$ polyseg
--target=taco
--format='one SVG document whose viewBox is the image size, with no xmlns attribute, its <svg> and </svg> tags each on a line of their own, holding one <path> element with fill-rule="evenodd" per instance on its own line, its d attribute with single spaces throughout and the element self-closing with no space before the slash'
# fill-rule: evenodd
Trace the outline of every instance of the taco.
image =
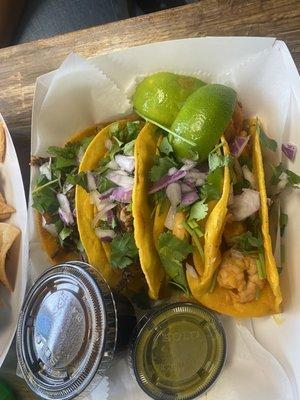
<svg viewBox="0 0 300 400">
<path fill-rule="evenodd" d="M 43 248 L 50 260 L 51 264 L 57 264 L 65 261 L 77 259 L 84 259 L 84 252 L 79 238 L 75 208 L 75 185 L 79 183 L 87 186 L 86 176 L 78 174 L 79 164 L 88 145 L 98 132 L 103 128 L 104 124 L 97 124 L 73 135 L 63 147 L 50 146 L 47 157 L 31 156 L 31 165 L 36 168 L 38 172 L 32 192 L 32 207 L 36 210 L 35 219 L 37 229 Z"/>
<path fill-rule="evenodd" d="M 113 288 L 125 285 L 128 290 L 138 290 L 144 283 L 143 275 L 140 268 L 139 256 L 135 241 L 133 214 L 133 194 L 136 177 L 139 172 L 135 170 L 135 162 L 134 151 L 135 143 L 144 123 L 139 120 L 122 120 L 113 123 L 104 128 L 93 140 L 88 147 L 84 155 L 79 168 L 79 174 L 86 174 L 88 183 L 87 188 L 78 185 L 76 189 L 76 209 L 79 234 L 88 262 L 98 268 Z M 148 278 L 147 269 L 144 269 L 146 279 Z M 145 233 L 138 230 L 137 235 Z M 155 294 L 150 291 L 151 296 L 155 298 Z M 147 259 L 142 265 L 147 265 Z"/>
<path fill-rule="evenodd" d="M 237 317 L 256 317 L 280 312 L 280 306 L 282 299 L 279 283 L 279 276 L 273 252 L 269 230 L 269 209 L 260 139 L 260 125 L 258 120 L 244 121 L 244 130 L 236 137 L 231 138 L 230 146 L 233 159 L 231 174 L 231 194 L 228 204 L 224 203 L 221 211 L 222 217 L 226 214 L 226 223 L 219 236 L 205 246 L 213 246 L 214 250 L 211 254 L 206 253 L 205 262 L 209 271 L 209 276 L 200 273 L 191 267 L 187 270 L 187 278 L 190 289 L 195 299 L 209 308 L 222 313 Z"/>
</svg>

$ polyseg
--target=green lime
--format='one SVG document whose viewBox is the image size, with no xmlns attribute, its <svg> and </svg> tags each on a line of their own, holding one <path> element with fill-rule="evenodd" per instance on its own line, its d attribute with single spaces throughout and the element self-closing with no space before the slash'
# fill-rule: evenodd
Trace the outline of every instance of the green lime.
<svg viewBox="0 0 300 400">
<path fill-rule="evenodd" d="M 136 112 L 147 119 L 152 120 L 163 126 L 170 127 L 189 95 L 199 88 L 206 84 L 197 78 L 167 72 L 158 72 L 144 79 L 137 87 L 133 97 L 133 102 Z"/>
<path fill-rule="evenodd" d="M 180 158 L 197 158 L 201 161 L 205 160 L 210 152 L 214 147 L 229 124 L 236 105 L 237 97 L 236 93 L 232 88 L 217 84 L 209 84 L 200 88 L 189 96 L 172 125 L 170 131 L 174 132 L 174 135 L 169 134 L 169 139 L 173 147 L 176 156 Z"/>
</svg>

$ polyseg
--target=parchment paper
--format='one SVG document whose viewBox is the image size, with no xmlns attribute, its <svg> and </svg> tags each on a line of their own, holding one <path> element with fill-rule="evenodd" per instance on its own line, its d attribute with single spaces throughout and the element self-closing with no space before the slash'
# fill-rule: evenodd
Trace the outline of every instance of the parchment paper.
<svg viewBox="0 0 300 400">
<path fill-rule="evenodd" d="M 299 80 L 285 44 L 270 38 L 199 38 L 151 44 L 96 57 L 87 62 L 71 54 L 59 70 L 38 79 L 34 104 L 32 134 L 32 154 L 44 154 L 48 145 L 62 145 L 70 134 L 96 122 L 101 122 L 130 112 L 130 97 L 137 82 L 144 76 L 153 72 L 165 70 L 197 76 L 209 82 L 224 83 L 236 89 L 246 116 L 259 116 L 268 134 L 277 140 L 280 149 L 282 141 L 290 139 L 300 147 L 300 141 L 296 122 L 300 118 L 298 101 L 300 97 Z M 300 328 L 300 272 L 297 264 L 297 233 L 299 236 L 300 213 L 296 211 L 296 202 L 300 200 L 295 193 L 285 199 L 285 207 L 291 215 L 287 233 L 289 240 L 286 248 L 288 265 L 282 275 L 284 298 L 293 299 L 284 303 L 284 314 L 281 319 L 269 317 L 240 322 L 230 318 L 222 317 L 229 342 L 228 360 L 220 378 L 212 390 L 206 395 L 209 400 L 269 399 L 280 400 L 298 399 L 298 391 L 300 387 L 300 354 L 298 335 Z M 109 374 L 109 399 L 142 399 L 146 397 L 138 388 L 128 369 L 125 355 L 117 358 Z M 35 229 L 31 222 L 30 229 L 32 270 L 37 272 L 48 265 L 41 251 Z M 291 168 L 299 173 L 299 158 Z"/>
</svg>

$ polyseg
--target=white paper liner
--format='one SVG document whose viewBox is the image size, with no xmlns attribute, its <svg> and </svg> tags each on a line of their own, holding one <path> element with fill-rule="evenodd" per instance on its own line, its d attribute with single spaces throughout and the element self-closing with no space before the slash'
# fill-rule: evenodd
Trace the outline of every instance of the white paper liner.
<svg viewBox="0 0 300 400">
<path fill-rule="evenodd" d="M 206 76 L 207 80 L 227 84 L 235 88 L 243 105 L 246 116 L 258 115 L 263 122 L 266 132 L 281 144 L 283 133 L 289 119 L 299 118 L 299 105 L 294 106 L 294 118 L 290 109 L 291 90 L 298 83 L 295 71 L 291 74 L 287 67 L 290 62 L 285 45 L 270 38 L 199 38 L 151 44 L 96 57 L 91 62 L 85 62 L 72 55 L 62 66 L 58 78 L 52 73 L 38 79 L 34 104 L 33 123 L 32 153 L 44 152 L 49 145 L 62 145 L 70 134 L 96 122 L 102 122 L 120 114 L 119 105 L 124 101 L 123 113 L 131 111 L 127 95 L 133 91 L 135 83 L 141 76 L 163 70 L 183 73 L 201 77 Z M 299 301 L 289 305 L 289 309 L 285 312 L 285 321 L 280 327 L 271 317 L 267 318 L 254 319 L 253 324 L 255 335 L 268 351 L 263 349 L 246 328 L 237 327 L 230 318 L 224 320 L 231 321 L 229 337 L 230 347 L 230 354 L 222 376 L 214 388 L 206 396 L 211 400 L 223 398 L 232 400 L 247 399 L 296 399 L 297 387 L 300 383 L 296 378 L 300 375 L 298 339 L 300 307 Z M 127 359 L 123 357 L 116 361 L 110 373 L 111 382 L 109 399 L 130 398 L 142 399 L 142 395 L 134 381 L 135 389 L 131 389 L 132 382 L 128 377 Z M 287 232 L 294 232 L 289 244 L 289 269 L 283 273 L 296 278 L 298 262 L 296 256 L 297 246 L 292 246 L 292 237 L 297 237 L 296 230 L 300 223 L 299 212 L 289 224 Z M 31 255 L 34 269 L 45 266 L 34 229 L 31 224 Z M 112 97 L 93 95 L 103 88 L 113 85 L 112 93 L 114 98 L 120 96 L 116 102 L 118 110 L 109 107 L 109 116 L 105 113 L 94 114 L 102 107 L 110 103 Z M 300 293 L 300 279 L 293 279 L 293 285 L 286 288 L 298 297 Z M 93 81 L 83 78 L 82 71 L 86 68 L 92 70 L 95 77 Z M 300 142 L 295 122 L 291 128 L 295 144 Z M 83 96 L 74 96 L 74 87 L 83 91 Z M 239 371 L 243 372 L 244 385 L 239 385 Z M 299 92 L 296 88 L 294 99 L 299 99 Z M 294 205 L 294 195 L 287 202 Z M 262 379 L 262 374 L 267 374 L 268 380 Z M 273 358 L 274 354 L 284 368 Z M 286 286 L 282 285 L 284 298 Z M 299 157 L 297 166 L 299 171 Z M 78 111 L 82 117 L 77 116 Z"/>
</svg>

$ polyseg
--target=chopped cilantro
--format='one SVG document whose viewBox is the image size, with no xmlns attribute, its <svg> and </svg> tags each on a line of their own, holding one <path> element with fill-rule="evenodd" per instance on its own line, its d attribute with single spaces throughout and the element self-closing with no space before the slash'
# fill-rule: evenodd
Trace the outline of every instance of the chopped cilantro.
<svg viewBox="0 0 300 400">
<path fill-rule="evenodd" d="M 78 185 L 82 187 L 87 191 L 88 191 L 87 177 L 85 172 L 81 172 L 75 175 L 67 175 L 66 179 L 66 183 L 68 183 L 74 185 Z"/>
<path fill-rule="evenodd" d="M 260 235 L 257 237 L 254 236 L 252 232 L 248 231 L 247 232 L 241 235 L 236 237 L 233 239 L 239 249 L 240 250 L 244 252 L 250 252 L 260 250 L 263 246 L 262 237 L 261 239 Z"/>
<path fill-rule="evenodd" d="M 61 242 L 62 242 L 71 235 L 72 231 L 72 229 L 70 228 L 65 226 L 59 233 L 59 238 Z"/>
<path fill-rule="evenodd" d="M 129 233 L 125 233 L 116 236 L 111 243 L 111 251 L 110 260 L 112 267 L 116 268 L 123 269 L 133 264 L 133 262 L 137 259 L 138 255 L 138 250 L 135 243 L 134 239 L 133 234 Z"/>
<path fill-rule="evenodd" d="M 134 151 L 135 139 L 129 142 L 124 145 L 123 150 L 124 155 L 128 156 L 132 156 L 134 155 Z"/>
<path fill-rule="evenodd" d="M 168 156 L 171 153 L 173 153 L 173 149 L 171 143 L 170 145 L 169 141 L 167 137 L 164 137 L 161 142 L 159 146 L 159 151 L 160 153 Z"/>
<path fill-rule="evenodd" d="M 213 171 L 212 171 L 208 174 L 204 184 L 201 188 L 201 197 L 205 199 L 206 202 L 213 200 L 218 200 L 221 196 L 222 188 L 223 174 L 223 170 L 222 168 L 218 168 Z"/>
<path fill-rule="evenodd" d="M 176 164 L 170 157 L 159 157 L 158 156 L 157 161 L 153 167 L 151 169 L 149 175 L 150 175 L 150 179 L 153 183 L 157 181 L 168 173 L 169 169 L 177 165 Z"/>
<path fill-rule="evenodd" d="M 98 175 L 96 175 L 96 185 L 99 192 L 99 193 L 103 193 L 110 189 L 117 186 L 116 185 L 108 179 L 104 176 Z"/>
<path fill-rule="evenodd" d="M 264 148 L 267 148 L 274 152 L 277 150 L 277 143 L 275 140 L 268 137 L 259 123 L 257 123 L 257 127 L 259 134 L 261 146 Z"/>
<path fill-rule="evenodd" d="M 281 162 L 280 164 L 275 167 L 273 167 L 273 173 L 271 179 L 271 184 L 273 185 L 277 185 L 280 181 L 283 173 L 284 175 L 285 173 L 285 179 L 287 180 L 286 185 L 286 187 L 297 188 L 299 188 L 300 182 L 300 176 L 293 172 L 285 168 Z"/>
<path fill-rule="evenodd" d="M 175 282 L 184 292 L 188 294 L 189 292 L 184 269 L 182 263 L 193 250 L 193 247 L 189 244 L 187 240 L 180 240 L 169 231 L 160 235 L 158 239 L 158 246 L 160 258 L 164 268 L 170 280 Z"/>
<path fill-rule="evenodd" d="M 219 167 L 223 167 L 227 165 L 230 165 L 233 159 L 234 158 L 230 155 L 225 155 L 225 156 L 218 153 L 218 152 L 213 151 L 209 154 L 208 158 L 209 170 L 212 171 L 216 170 Z"/>
<path fill-rule="evenodd" d="M 208 211 L 208 207 L 206 203 L 202 200 L 197 202 L 192 205 L 189 216 L 190 219 L 194 219 L 197 221 L 204 219 L 206 216 Z"/>
</svg>

